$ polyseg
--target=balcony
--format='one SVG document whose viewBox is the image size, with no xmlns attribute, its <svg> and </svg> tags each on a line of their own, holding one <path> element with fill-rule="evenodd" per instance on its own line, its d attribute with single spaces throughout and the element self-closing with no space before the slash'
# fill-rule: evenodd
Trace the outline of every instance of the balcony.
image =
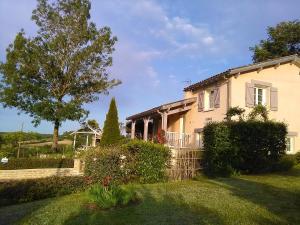
<svg viewBox="0 0 300 225">
<path fill-rule="evenodd" d="M 197 144 L 196 144 L 194 135 L 192 134 L 183 133 L 175 132 L 166 132 L 166 145 L 172 148 L 197 148 Z"/>
</svg>

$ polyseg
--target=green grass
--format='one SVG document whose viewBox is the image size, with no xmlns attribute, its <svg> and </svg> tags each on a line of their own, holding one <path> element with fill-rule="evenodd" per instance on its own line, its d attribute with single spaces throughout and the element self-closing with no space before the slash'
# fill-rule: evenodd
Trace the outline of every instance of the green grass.
<svg viewBox="0 0 300 225">
<path fill-rule="evenodd" d="M 24 204 L 0 208 L 0 224 L 10 224 L 14 222 L 21 224 L 62 224 L 66 225 L 89 224 L 173 224 L 225 224 L 232 225 L 239 224 L 243 225 L 260 224 L 264 225 L 287 224 L 300 224 L 300 164 L 290 172 L 266 175 L 248 176 L 241 176 L 211 180 L 204 177 L 200 177 L 196 180 L 192 181 L 172 182 L 160 184 L 146 185 L 137 185 L 136 188 L 142 200 L 139 204 L 127 207 L 104 211 L 99 210 L 93 211 L 86 208 L 87 198 L 86 193 L 81 193 Z"/>
</svg>

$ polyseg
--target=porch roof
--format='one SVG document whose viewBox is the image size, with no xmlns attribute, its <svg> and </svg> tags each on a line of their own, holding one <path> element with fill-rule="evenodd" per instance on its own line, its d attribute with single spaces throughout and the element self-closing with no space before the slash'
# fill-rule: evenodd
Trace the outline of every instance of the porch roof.
<svg viewBox="0 0 300 225">
<path fill-rule="evenodd" d="M 126 118 L 126 120 L 131 120 L 142 119 L 143 117 L 152 116 L 153 116 L 160 113 L 158 112 L 170 111 L 170 110 L 175 108 L 179 108 L 178 112 L 185 111 L 187 110 L 182 110 L 181 111 L 179 107 L 188 105 L 193 103 L 196 102 L 197 98 L 195 97 L 192 98 L 189 98 L 177 101 L 164 104 L 161 105 L 145 111 L 132 115 Z"/>
</svg>

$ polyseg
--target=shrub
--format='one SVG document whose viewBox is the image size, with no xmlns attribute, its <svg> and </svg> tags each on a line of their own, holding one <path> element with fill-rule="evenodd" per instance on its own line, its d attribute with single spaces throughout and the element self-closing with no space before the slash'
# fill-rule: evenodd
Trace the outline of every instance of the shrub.
<svg viewBox="0 0 300 225">
<path fill-rule="evenodd" d="M 232 145 L 232 141 L 230 135 L 230 129 L 227 125 L 227 123 L 211 123 L 205 126 L 203 133 L 204 143 L 204 149 L 202 163 L 203 168 L 206 175 L 211 176 L 218 176 L 216 175 L 224 176 L 228 176 L 232 174 L 234 170 L 235 161 L 237 157 L 238 151 L 236 147 Z"/>
<path fill-rule="evenodd" d="M 85 175 L 90 177 L 97 182 L 103 181 L 106 177 L 110 177 L 113 183 L 118 184 L 125 183 L 131 180 L 134 180 L 143 183 L 152 183 L 162 181 L 165 179 L 165 173 L 170 157 L 170 153 L 168 148 L 162 145 L 136 140 L 134 140 L 120 146 L 108 147 L 102 147 L 91 150 L 86 153 L 85 160 Z"/>
<path fill-rule="evenodd" d="M 119 186 L 111 185 L 107 187 L 102 186 L 98 184 L 94 184 L 89 190 L 88 193 L 89 199 L 99 207 L 103 209 L 107 209 L 112 208 L 118 206 L 124 206 L 129 204 L 130 203 L 137 201 L 137 197 L 136 193 L 132 188 L 126 189 Z"/>
<path fill-rule="evenodd" d="M 280 158 L 285 154 L 286 146 L 286 140 L 287 128 L 285 124 L 283 123 L 269 121 L 265 122 L 257 121 L 247 121 L 245 122 L 240 122 L 230 123 L 232 145 L 237 147 L 239 150 L 239 154 L 240 160 L 236 168 L 247 173 L 255 173 L 266 172 L 271 171 L 274 163 L 277 163 Z"/>
<path fill-rule="evenodd" d="M 231 121 L 232 119 L 232 117 L 238 116 L 239 120 L 243 120 L 243 116 L 244 116 L 245 109 L 238 107 L 230 107 L 227 112 L 226 115 L 225 119 L 228 121 Z"/>
<path fill-rule="evenodd" d="M 94 149 L 88 151 L 85 156 L 85 175 L 91 177 L 92 180 L 96 182 L 101 182 L 107 177 L 111 177 L 113 183 L 119 184 L 125 182 L 126 182 L 125 177 L 125 172 L 126 172 L 124 167 L 122 167 L 123 163 L 122 158 L 122 151 L 120 147 L 114 146 L 116 147 L 101 147 Z"/>
<path fill-rule="evenodd" d="M 248 116 L 249 118 L 249 120 L 263 120 L 264 122 L 268 121 L 269 117 L 269 115 L 267 114 L 269 114 L 268 110 L 265 106 L 261 105 L 256 105 L 258 106 L 255 106 L 251 112 L 250 112 Z"/>
<path fill-rule="evenodd" d="M 204 127 L 204 152 L 203 161 L 204 171 L 207 175 L 214 176 L 224 176 L 229 175 L 235 171 L 239 171 L 247 173 L 257 173 L 271 171 L 274 166 L 285 153 L 285 139 L 287 132 L 286 125 L 282 123 L 267 121 L 265 122 L 253 120 L 254 121 L 243 121 L 229 122 L 211 123 Z"/>
<path fill-rule="evenodd" d="M 0 163 L 0 170 L 6 170 L 25 169 L 45 168 L 73 168 L 74 166 L 74 160 L 72 159 L 58 159 L 48 158 L 44 159 L 36 158 L 11 158 L 13 159 L 9 159 L 8 163 L 4 164 Z"/>
<path fill-rule="evenodd" d="M 148 142 L 137 140 L 133 140 L 128 143 L 122 146 L 123 150 L 128 154 L 128 165 L 127 167 L 131 173 L 132 176 L 136 178 L 139 182 L 144 183 L 151 183 L 163 181 L 165 178 L 165 172 L 169 162 L 170 158 L 170 149 L 160 144 L 156 144 Z"/>
<path fill-rule="evenodd" d="M 79 176 L 75 176 L 71 177 L 52 177 L 29 180 L 16 181 L 2 182 L 0 184 L 0 206 L 26 202 L 52 197 L 59 196 L 72 193 L 83 190 L 87 187 L 87 183 L 83 177 Z"/>
<path fill-rule="evenodd" d="M 297 152 L 295 155 L 296 164 L 300 164 L 300 152 Z"/>
<path fill-rule="evenodd" d="M 294 155 L 285 155 L 281 157 L 278 162 L 274 164 L 273 171 L 287 171 L 291 169 L 296 163 L 296 160 Z"/>
</svg>

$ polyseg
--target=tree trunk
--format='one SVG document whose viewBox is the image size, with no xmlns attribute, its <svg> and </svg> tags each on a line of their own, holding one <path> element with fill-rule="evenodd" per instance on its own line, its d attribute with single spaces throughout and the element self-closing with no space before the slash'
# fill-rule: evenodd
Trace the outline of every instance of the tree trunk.
<svg viewBox="0 0 300 225">
<path fill-rule="evenodd" d="M 57 151 L 58 149 L 58 137 L 59 131 L 58 133 L 59 129 L 59 125 L 60 125 L 58 120 L 55 120 L 54 125 L 53 139 L 52 150 Z"/>
</svg>

